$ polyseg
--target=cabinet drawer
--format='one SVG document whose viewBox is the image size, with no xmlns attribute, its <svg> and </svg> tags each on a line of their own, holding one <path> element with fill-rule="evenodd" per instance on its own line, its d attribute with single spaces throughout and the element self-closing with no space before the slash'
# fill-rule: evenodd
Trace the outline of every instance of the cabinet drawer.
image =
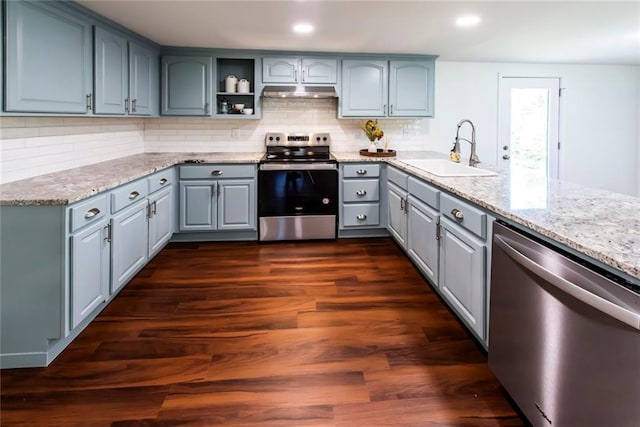
<svg viewBox="0 0 640 427">
<path fill-rule="evenodd" d="M 486 229 L 487 215 L 482 211 L 448 194 L 442 193 L 440 198 L 441 214 L 452 220 L 456 224 L 460 225 L 481 238 L 486 239 Z"/>
<path fill-rule="evenodd" d="M 359 226 L 375 226 L 379 225 L 379 203 L 364 203 L 362 204 L 353 204 L 344 206 L 343 225 L 348 227 Z"/>
<path fill-rule="evenodd" d="M 144 178 L 118 188 L 117 188 L 111 192 L 111 212 L 114 213 L 136 202 L 145 198 L 148 194 L 148 182 L 146 178 Z"/>
<path fill-rule="evenodd" d="M 102 194 L 76 204 L 69 208 L 70 212 L 70 231 L 74 232 L 89 224 L 95 223 L 106 215 L 108 207 L 107 194 Z"/>
<path fill-rule="evenodd" d="M 207 164 L 201 165 L 180 166 L 180 179 L 205 179 L 212 178 L 216 179 L 221 178 L 251 178 L 255 177 L 256 166 L 252 164 Z"/>
<path fill-rule="evenodd" d="M 434 209 L 439 210 L 440 203 L 439 202 L 440 194 L 440 190 L 413 177 L 409 177 L 408 182 L 408 190 L 411 195 L 418 199 L 422 201 Z"/>
<path fill-rule="evenodd" d="M 379 182 L 376 178 L 375 180 L 348 180 L 343 182 L 343 202 L 371 202 L 379 200 Z"/>
<path fill-rule="evenodd" d="M 173 167 L 166 169 L 161 171 L 147 177 L 149 188 L 149 193 L 152 193 L 162 188 L 170 186 L 175 181 L 174 175 L 174 171 Z"/>
<path fill-rule="evenodd" d="M 369 164 L 345 164 L 343 168 L 343 174 L 345 178 L 350 178 L 379 177 L 380 173 L 380 165 L 376 163 Z"/>
<path fill-rule="evenodd" d="M 388 181 L 392 182 L 400 187 L 405 190 L 407 189 L 408 174 L 404 173 L 398 169 L 392 167 L 388 167 Z"/>
</svg>

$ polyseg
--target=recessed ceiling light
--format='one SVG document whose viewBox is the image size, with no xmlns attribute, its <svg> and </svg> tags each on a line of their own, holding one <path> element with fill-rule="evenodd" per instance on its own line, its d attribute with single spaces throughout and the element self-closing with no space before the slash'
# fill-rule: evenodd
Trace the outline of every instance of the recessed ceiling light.
<svg viewBox="0 0 640 427">
<path fill-rule="evenodd" d="M 464 15 L 458 17 L 455 22 L 457 27 L 472 27 L 479 24 L 481 22 L 481 18 L 479 16 L 475 15 Z"/>
<path fill-rule="evenodd" d="M 299 23 L 293 26 L 294 33 L 295 32 L 301 34 L 307 34 L 313 32 L 314 28 L 311 24 L 307 23 Z"/>
</svg>

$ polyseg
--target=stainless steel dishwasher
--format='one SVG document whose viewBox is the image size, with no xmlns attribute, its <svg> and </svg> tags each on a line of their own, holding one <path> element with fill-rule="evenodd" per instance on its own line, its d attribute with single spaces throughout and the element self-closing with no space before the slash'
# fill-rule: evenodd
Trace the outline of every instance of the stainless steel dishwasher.
<svg viewBox="0 0 640 427">
<path fill-rule="evenodd" d="M 533 426 L 579 427 L 640 427 L 640 288 L 637 284 L 619 279 L 571 256 L 550 248 L 533 237 L 522 234 L 497 221 L 494 225 L 490 303 L 489 346 L 489 366 Z"/>
</svg>

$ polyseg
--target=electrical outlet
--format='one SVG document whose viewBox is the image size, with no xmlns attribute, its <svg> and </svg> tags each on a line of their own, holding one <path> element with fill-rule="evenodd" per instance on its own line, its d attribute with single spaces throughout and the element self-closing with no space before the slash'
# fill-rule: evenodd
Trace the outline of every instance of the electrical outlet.
<svg viewBox="0 0 640 427">
<path fill-rule="evenodd" d="M 234 139 L 238 138 L 238 132 L 239 132 L 238 128 L 232 128 L 231 131 L 231 138 Z"/>
</svg>

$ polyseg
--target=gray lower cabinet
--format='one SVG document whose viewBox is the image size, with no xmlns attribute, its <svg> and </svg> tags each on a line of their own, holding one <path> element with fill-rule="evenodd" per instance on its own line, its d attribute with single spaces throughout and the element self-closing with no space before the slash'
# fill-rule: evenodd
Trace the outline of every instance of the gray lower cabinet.
<svg viewBox="0 0 640 427">
<path fill-rule="evenodd" d="M 485 296 L 486 292 L 485 279 L 485 271 L 486 247 L 484 242 L 446 218 L 441 218 L 441 239 L 440 272 L 439 284 L 442 295 L 467 325 L 482 339 L 484 338 L 485 318 Z"/>
<path fill-rule="evenodd" d="M 438 266 L 440 249 L 439 240 L 440 237 L 438 233 L 439 213 L 425 204 L 421 202 L 410 194 L 408 201 L 408 208 L 407 253 L 414 263 L 431 282 L 434 286 L 438 286 Z"/>
<path fill-rule="evenodd" d="M 92 91 L 92 37 L 91 24 L 84 18 L 73 13 L 69 7 L 57 2 L 29 1 L 6 1 L 6 59 L 5 110 L 11 112 L 67 113 L 86 114 L 90 111 Z"/>
<path fill-rule="evenodd" d="M 113 216 L 111 228 L 111 294 L 116 293 L 147 263 L 148 229 L 147 215 L 148 209 L 148 204 L 146 199 L 138 202 Z"/>
<path fill-rule="evenodd" d="M 387 189 L 388 195 L 388 229 L 393 238 L 397 241 L 400 246 L 405 249 L 407 248 L 407 231 L 408 221 L 407 217 L 408 209 L 408 175 L 405 173 L 393 167 L 388 167 L 388 185 Z"/>
<path fill-rule="evenodd" d="M 110 244 L 108 237 L 108 220 L 107 217 L 70 236 L 70 284 L 71 328 L 75 328 L 102 303 L 106 301 L 109 295 Z"/>
<path fill-rule="evenodd" d="M 339 216 L 339 227 L 341 236 L 350 237 L 358 237 L 378 234 L 380 229 L 385 227 L 384 217 L 381 213 L 381 207 L 386 199 L 381 192 L 380 177 L 382 173 L 382 168 L 380 164 L 372 162 L 365 163 L 350 163 L 340 165 L 340 195 L 342 211 Z"/>
<path fill-rule="evenodd" d="M 179 215 L 179 231 L 249 231 L 256 230 L 257 214 L 256 203 L 256 165 L 233 164 L 219 165 L 208 165 L 180 166 Z"/>
<path fill-rule="evenodd" d="M 168 187 L 152 194 L 149 198 L 149 212 L 148 227 L 149 231 L 148 242 L 148 257 L 152 259 L 166 244 L 171 238 L 173 233 L 174 215 L 174 207 L 173 186 Z"/>
<path fill-rule="evenodd" d="M 213 61 L 211 56 L 162 56 L 162 88 L 161 115 L 193 116 L 208 116 L 212 114 L 211 104 L 212 100 L 212 83 Z"/>
</svg>

